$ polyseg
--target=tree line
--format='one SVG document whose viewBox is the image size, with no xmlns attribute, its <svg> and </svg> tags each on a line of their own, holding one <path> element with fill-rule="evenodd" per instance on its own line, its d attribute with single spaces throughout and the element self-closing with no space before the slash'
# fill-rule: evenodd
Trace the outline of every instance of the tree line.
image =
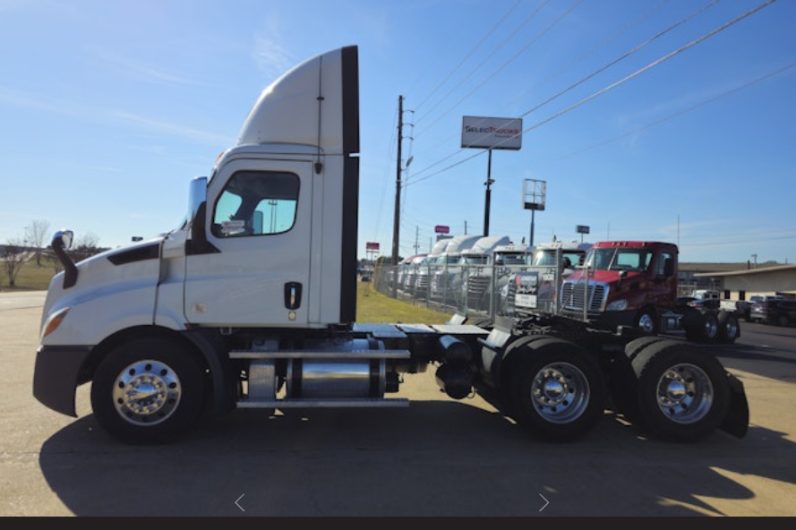
<svg viewBox="0 0 796 530">
<path fill-rule="evenodd" d="M 24 263 L 35 261 L 37 267 L 51 266 L 55 275 L 60 272 L 63 267 L 49 245 L 49 238 L 51 234 L 49 221 L 43 220 L 34 220 L 24 228 L 23 235 L 6 238 L 5 245 L 0 245 L 0 265 L 3 273 L 0 277 L 0 287 L 3 287 L 3 279 L 7 280 L 8 287 L 12 288 L 16 286 L 17 277 Z M 68 253 L 75 262 L 80 261 L 107 249 L 99 247 L 99 237 L 95 234 L 88 232 L 77 238 Z"/>
</svg>

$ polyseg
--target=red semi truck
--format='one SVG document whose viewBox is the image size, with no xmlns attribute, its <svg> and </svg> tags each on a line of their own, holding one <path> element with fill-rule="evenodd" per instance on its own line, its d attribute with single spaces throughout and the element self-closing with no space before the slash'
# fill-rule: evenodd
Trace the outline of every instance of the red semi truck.
<svg viewBox="0 0 796 530">
<path fill-rule="evenodd" d="M 673 243 L 640 241 L 605 241 L 596 243 L 590 250 L 582 267 L 563 281 L 561 293 L 562 315 L 583 319 L 604 329 L 615 329 L 619 326 L 629 326 L 649 335 L 681 333 L 691 340 L 709 343 L 713 342 L 732 343 L 741 335 L 736 312 L 723 309 L 696 308 L 677 302 L 678 272 L 678 247 Z"/>
</svg>

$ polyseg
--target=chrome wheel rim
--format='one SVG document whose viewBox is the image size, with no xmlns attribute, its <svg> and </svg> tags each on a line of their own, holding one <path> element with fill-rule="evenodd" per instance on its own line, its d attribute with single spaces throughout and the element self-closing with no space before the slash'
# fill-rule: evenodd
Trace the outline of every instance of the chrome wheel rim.
<svg viewBox="0 0 796 530">
<path fill-rule="evenodd" d="M 645 313 L 641 315 L 639 319 L 638 326 L 644 333 L 649 334 L 654 331 L 654 320 L 650 314 Z"/>
<path fill-rule="evenodd" d="M 581 370 L 569 363 L 551 363 L 538 371 L 533 380 L 531 387 L 531 396 L 534 407 L 538 414 L 550 423 L 561 424 L 569 423 L 580 417 L 588 406 L 590 398 L 590 387 L 587 379 Z"/>
<path fill-rule="evenodd" d="M 705 337 L 711 339 L 715 337 L 717 333 L 718 329 L 717 323 L 714 319 L 710 318 L 706 318 L 704 325 L 704 333 Z"/>
<path fill-rule="evenodd" d="M 706 372 L 696 365 L 683 363 L 673 366 L 666 371 L 660 378 L 657 385 L 657 403 L 662 413 L 671 420 L 680 424 L 691 424 L 699 421 L 705 417 L 712 408 L 714 393 L 711 381 Z"/>
<path fill-rule="evenodd" d="M 726 337 L 732 339 L 736 337 L 738 332 L 738 325 L 736 321 L 730 319 L 725 323 L 725 327 L 724 329 Z"/>
<path fill-rule="evenodd" d="M 142 360 L 130 365 L 120 372 L 114 383 L 113 396 L 114 405 L 118 413 L 126 421 L 136 426 L 155 425 L 164 421 L 170 417 L 178 407 L 182 393 L 182 388 L 179 378 L 174 370 L 164 363 L 152 360 Z"/>
</svg>

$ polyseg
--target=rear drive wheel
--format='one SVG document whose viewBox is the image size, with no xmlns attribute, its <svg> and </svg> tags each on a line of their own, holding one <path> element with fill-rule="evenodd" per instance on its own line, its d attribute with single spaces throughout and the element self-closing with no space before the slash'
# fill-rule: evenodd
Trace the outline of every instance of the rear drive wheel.
<svg viewBox="0 0 796 530">
<path fill-rule="evenodd" d="M 719 333 L 719 325 L 717 317 L 713 312 L 707 313 L 692 312 L 687 318 L 691 321 L 686 329 L 686 335 L 689 340 L 708 344 L 716 341 Z"/>
<path fill-rule="evenodd" d="M 638 377 L 638 403 L 640 416 L 651 431 L 662 438 L 682 442 L 693 442 L 710 434 L 721 425 L 727 413 L 729 404 L 729 386 L 726 372 L 716 358 L 692 345 L 678 341 L 666 340 L 650 346 L 636 356 L 632 363 L 634 370 Z"/>
<path fill-rule="evenodd" d="M 204 389 L 204 376 L 202 368 L 188 348 L 179 343 L 162 339 L 150 338 L 135 340 L 118 346 L 110 352 L 98 367 L 91 388 L 91 400 L 93 411 L 98 422 L 110 435 L 126 443 L 160 443 L 176 437 L 194 423 L 202 410 Z"/>
<path fill-rule="evenodd" d="M 650 346 L 667 339 L 657 336 L 645 336 L 633 340 L 626 345 L 623 353 L 618 354 L 609 367 L 608 374 L 609 392 L 615 411 L 623 416 L 628 420 L 635 423 L 639 420 L 638 393 L 638 382 L 636 373 L 633 369 L 632 362 L 638 354 Z"/>
<path fill-rule="evenodd" d="M 740 335 L 740 328 L 738 318 L 736 314 L 726 311 L 721 311 L 717 317 L 718 333 L 718 342 L 726 344 L 733 344 Z"/>
<path fill-rule="evenodd" d="M 601 419 L 604 407 L 606 394 L 605 386 L 599 366 L 583 349 L 573 343 L 555 338 L 528 342 L 518 354 L 523 356 L 512 367 L 510 385 L 511 397 L 516 409 L 516 420 L 542 440 L 561 442 L 574 440 L 585 436 Z"/>
</svg>

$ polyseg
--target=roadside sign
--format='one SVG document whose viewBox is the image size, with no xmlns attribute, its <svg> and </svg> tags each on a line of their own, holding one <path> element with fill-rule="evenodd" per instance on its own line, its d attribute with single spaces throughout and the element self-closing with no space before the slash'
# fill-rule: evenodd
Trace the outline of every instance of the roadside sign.
<svg viewBox="0 0 796 530">
<path fill-rule="evenodd" d="M 477 117 L 463 116 L 461 143 L 461 148 L 472 148 L 521 150 L 522 130 L 522 120 L 509 118 Z"/>
</svg>

